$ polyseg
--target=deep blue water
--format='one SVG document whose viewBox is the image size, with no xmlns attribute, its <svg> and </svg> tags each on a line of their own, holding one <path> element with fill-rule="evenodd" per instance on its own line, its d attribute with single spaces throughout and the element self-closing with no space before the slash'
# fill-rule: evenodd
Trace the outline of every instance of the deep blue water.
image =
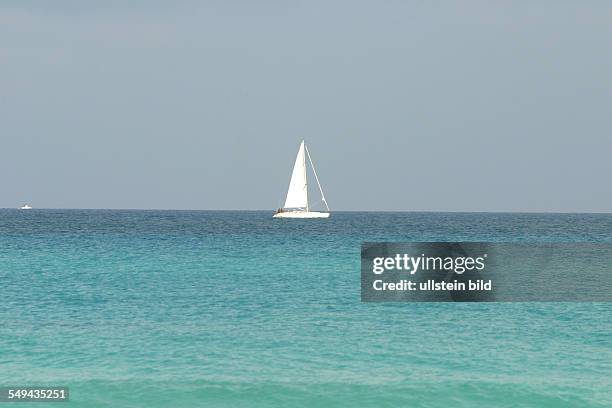
<svg viewBox="0 0 612 408">
<path fill-rule="evenodd" d="M 501 407 L 612 407 L 612 303 L 366 304 L 360 302 L 359 254 L 361 241 L 612 242 L 612 214 L 378 213 L 335 212 L 330 220 L 273 220 L 267 212 L 57 210 L 0 210 L 0 385 L 69 385 L 72 399 L 67 406 L 100 407 L 223 407 L 322 406 Z"/>
</svg>

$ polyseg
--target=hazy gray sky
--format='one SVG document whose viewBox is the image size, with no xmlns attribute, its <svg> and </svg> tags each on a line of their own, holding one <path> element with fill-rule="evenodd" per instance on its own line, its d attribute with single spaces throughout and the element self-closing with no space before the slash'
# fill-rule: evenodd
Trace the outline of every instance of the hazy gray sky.
<svg viewBox="0 0 612 408">
<path fill-rule="evenodd" d="M 0 10 L 0 207 L 15 207 L 27 201 L 36 207 L 84 208 L 274 209 L 285 193 L 300 139 L 307 141 L 332 210 L 612 211 L 612 1 L 457 2 L 445 1 L 254 1 L 166 2 L 144 1 L 3 1 Z"/>
</svg>

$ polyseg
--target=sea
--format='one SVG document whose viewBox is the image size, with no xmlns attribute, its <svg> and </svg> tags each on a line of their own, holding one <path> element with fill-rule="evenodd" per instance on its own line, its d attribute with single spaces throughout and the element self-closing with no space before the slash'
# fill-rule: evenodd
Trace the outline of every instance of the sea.
<svg viewBox="0 0 612 408">
<path fill-rule="evenodd" d="M 69 387 L 70 402 L 50 406 L 97 407 L 521 407 L 612 407 L 612 303 L 535 302 L 521 303 L 363 303 L 360 299 L 360 247 L 362 242 L 448 241 L 573 243 L 578 242 L 612 243 L 612 214 L 445 213 L 423 212 L 334 212 L 329 220 L 278 220 L 265 211 L 20 210 L 0 209 L 0 387 L 58 386 Z M 19 408 L 49 406 L 45 403 L 21 403 Z"/>
</svg>

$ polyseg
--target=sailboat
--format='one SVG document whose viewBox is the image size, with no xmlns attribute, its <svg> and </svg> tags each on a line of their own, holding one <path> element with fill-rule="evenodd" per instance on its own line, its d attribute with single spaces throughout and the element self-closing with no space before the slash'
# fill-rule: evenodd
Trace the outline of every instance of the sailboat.
<svg viewBox="0 0 612 408">
<path fill-rule="evenodd" d="M 293 169 L 288 191 L 284 206 L 278 209 L 273 216 L 275 218 L 327 218 L 330 216 L 329 208 L 322 189 L 309 152 L 303 140 L 300 145 Z M 308 200 L 308 183 L 306 169 L 306 156 L 307 156 L 321 195 L 321 200 L 325 205 L 327 212 L 315 211 L 311 211 Z"/>
</svg>

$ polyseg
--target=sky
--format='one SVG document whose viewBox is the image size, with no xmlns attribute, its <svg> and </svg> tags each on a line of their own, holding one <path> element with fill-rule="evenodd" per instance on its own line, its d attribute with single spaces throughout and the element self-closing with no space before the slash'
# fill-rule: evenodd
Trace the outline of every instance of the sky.
<svg viewBox="0 0 612 408">
<path fill-rule="evenodd" d="M 300 140 L 305 139 L 332 210 L 612 212 L 612 3 L 607 1 L 287 1 L 44 1 L 10 0 L 0 4 L 0 207 L 13 208 L 28 202 L 36 208 L 273 209 L 282 204 Z"/>
</svg>

